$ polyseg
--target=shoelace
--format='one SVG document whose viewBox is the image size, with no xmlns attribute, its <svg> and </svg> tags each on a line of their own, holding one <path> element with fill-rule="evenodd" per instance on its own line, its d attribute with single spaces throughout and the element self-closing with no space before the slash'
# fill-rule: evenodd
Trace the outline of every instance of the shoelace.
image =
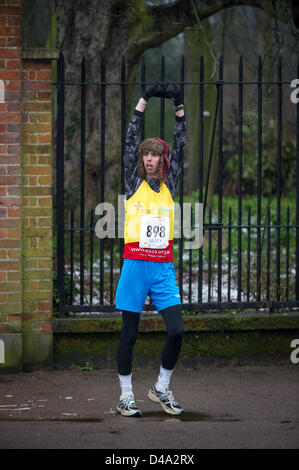
<svg viewBox="0 0 299 470">
<path fill-rule="evenodd" d="M 171 391 L 167 389 L 166 390 L 164 394 L 169 400 L 171 402 L 175 404 L 177 404 L 177 403 L 174 398 L 172 391 Z"/>
<path fill-rule="evenodd" d="M 131 394 L 123 394 L 121 398 L 126 404 L 131 405 L 129 404 L 134 404 L 135 406 L 135 400 L 133 395 Z"/>
</svg>

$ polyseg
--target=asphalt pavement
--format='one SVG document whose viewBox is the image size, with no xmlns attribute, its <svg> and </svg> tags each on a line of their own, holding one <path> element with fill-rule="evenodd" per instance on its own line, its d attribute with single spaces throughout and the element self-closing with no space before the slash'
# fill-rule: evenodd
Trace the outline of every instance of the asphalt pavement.
<svg viewBox="0 0 299 470">
<path fill-rule="evenodd" d="M 135 369 L 133 373 L 135 399 L 144 414 L 139 418 L 129 418 L 118 415 L 116 409 L 120 391 L 116 370 L 46 370 L 27 373 L 0 374 L 0 449 L 109 449 L 113 452 L 124 449 L 299 449 L 299 364 L 272 365 L 225 366 L 206 366 L 198 368 L 177 367 L 172 376 L 171 387 L 175 397 L 184 408 L 184 414 L 178 417 L 167 415 L 158 404 L 151 402 L 147 397 L 147 392 L 156 380 L 158 368 Z"/>
</svg>

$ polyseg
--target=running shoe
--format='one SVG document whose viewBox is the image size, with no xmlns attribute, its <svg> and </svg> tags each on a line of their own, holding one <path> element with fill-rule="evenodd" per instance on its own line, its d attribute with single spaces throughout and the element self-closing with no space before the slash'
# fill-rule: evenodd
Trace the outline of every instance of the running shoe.
<svg viewBox="0 0 299 470">
<path fill-rule="evenodd" d="M 141 416 L 141 412 L 137 407 L 135 403 L 134 395 L 130 393 L 131 394 L 122 394 L 120 397 L 120 401 L 118 406 L 117 407 L 117 412 L 124 416 L 133 416 L 137 417 Z"/>
<path fill-rule="evenodd" d="M 155 385 L 148 393 L 148 397 L 154 402 L 156 403 L 160 403 L 165 411 L 170 414 L 174 415 L 178 415 L 183 413 L 183 409 L 175 400 L 171 391 L 167 389 L 165 392 L 160 392 L 156 389 Z"/>
</svg>

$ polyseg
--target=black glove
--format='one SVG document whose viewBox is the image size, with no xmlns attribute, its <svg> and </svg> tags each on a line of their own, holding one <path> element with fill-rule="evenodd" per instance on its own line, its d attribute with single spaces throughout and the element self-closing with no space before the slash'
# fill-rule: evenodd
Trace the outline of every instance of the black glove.
<svg viewBox="0 0 299 470">
<path fill-rule="evenodd" d="M 165 94 L 165 97 L 174 99 L 174 105 L 177 106 L 183 104 L 183 98 L 181 90 L 179 86 L 173 84 L 172 86 L 173 88 L 166 91 L 167 97 Z"/>
<path fill-rule="evenodd" d="M 162 97 L 166 98 L 168 97 L 167 94 L 168 93 L 167 91 L 168 83 L 158 83 L 158 85 L 156 89 L 155 95 L 153 96 L 158 97 Z"/>
<path fill-rule="evenodd" d="M 142 98 L 146 101 L 147 101 L 152 97 L 154 97 L 173 98 L 175 106 L 177 106 L 181 104 L 183 104 L 183 100 L 181 91 L 180 87 L 176 85 L 172 85 L 172 89 L 168 89 L 169 85 L 168 83 L 162 83 L 156 82 L 152 87 L 147 90 L 142 94 Z"/>
<path fill-rule="evenodd" d="M 166 83 L 155 82 L 153 86 L 147 90 L 142 94 L 142 98 L 146 100 L 147 101 L 152 97 L 157 97 L 172 98 L 173 96 L 173 89 L 172 91 L 168 90 L 167 89 L 169 85 L 170 84 Z"/>
<path fill-rule="evenodd" d="M 158 96 L 156 93 L 158 92 L 160 86 L 161 86 L 159 82 L 156 82 L 154 85 L 147 90 L 143 92 L 142 97 L 145 101 L 148 101 L 151 97 Z"/>
</svg>

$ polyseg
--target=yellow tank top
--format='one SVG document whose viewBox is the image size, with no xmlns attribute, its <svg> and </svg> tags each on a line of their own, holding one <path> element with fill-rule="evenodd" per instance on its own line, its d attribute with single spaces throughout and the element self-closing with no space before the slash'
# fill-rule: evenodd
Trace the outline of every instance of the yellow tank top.
<svg viewBox="0 0 299 470">
<path fill-rule="evenodd" d="M 144 180 L 134 195 L 126 201 L 125 208 L 125 241 L 124 258 L 138 259 L 164 262 L 172 261 L 172 251 L 174 218 L 174 203 L 170 192 L 165 183 L 163 181 L 160 186 L 160 192 L 158 193 L 151 189 L 147 182 Z"/>
</svg>

